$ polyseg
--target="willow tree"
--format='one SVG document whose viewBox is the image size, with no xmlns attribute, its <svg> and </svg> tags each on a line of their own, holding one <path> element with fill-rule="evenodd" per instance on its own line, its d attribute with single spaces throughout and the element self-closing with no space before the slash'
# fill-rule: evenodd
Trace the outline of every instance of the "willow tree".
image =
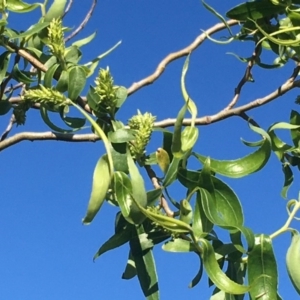
<svg viewBox="0 0 300 300">
<path fill-rule="evenodd" d="M 95 260 L 107 252 L 128 243 L 130 248 L 127 265 L 123 275 L 124 280 L 138 276 L 144 296 L 150 299 L 159 299 L 158 280 L 152 248 L 157 246 L 168 252 L 195 252 L 200 262 L 200 269 L 191 282 L 190 287 L 196 287 L 205 271 L 215 288 L 211 299 L 243 299 L 248 292 L 251 299 L 279 299 L 277 259 L 274 254 L 272 240 L 281 234 L 292 233 L 291 243 L 286 255 L 287 270 L 294 288 L 300 293 L 300 233 L 290 225 L 300 207 L 300 198 L 287 201 L 288 216 L 285 224 L 271 234 L 257 234 L 245 225 L 242 204 L 233 189 L 219 177 L 241 178 L 265 168 L 272 153 L 276 155 L 282 167 L 284 178 L 281 196 L 286 199 L 293 180 L 293 171 L 299 169 L 300 114 L 292 109 L 289 122 L 278 122 L 266 128 L 260 127 L 257 121 L 247 115 L 248 111 L 262 106 L 300 86 L 300 82 L 297 78 L 300 70 L 300 0 L 269 0 L 245 2 L 233 8 L 229 7 L 225 17 L 202 0 L 204 7 L 220 21 L 202 33 L 189 45 L 180 51 L 167 55 L 160 63 L 154 73 L 127 88 L 116 84 L 109 68 L 98 68 L 99 61 L 116 49 L 119 43 L 87 63 L 82 62 L 82 46 L 92 43 L 95 33 L 75 42 L 75 37 L 84 27 L 91 17 L 96 4 L 95 0 L 82 23 L 74 30 L 68 28 L 63 19 L 72 6 L 73 1 L 54 0 L 48 8 L 48 2 L 29 4 L 19 0 L 0 1 L 2 18 L 0 22 L 2 52 L 0 56 L 1 97 L 0 106 L 0 115 L 12 114 L 9 123 L 1 136 L 0 151 L 6 150 L 20 142 L 28 140 L 50 140 L 74 142 L 98 141 L 104 145 L 106 151 L 100 155 L 93 174 L 92 189 L 83 224 L 90 224 L 104 205 L 115 205 L 119 211 L 112 221 L 116 232 L 96 251 Z M 211 116 L 199 116 L 196 105 L 186 87 L 186 75 L 188 71 L 190 56 L 206 40 L 222 44 L 227 43 L 249 41 L 250 56 L 246 58 L 237 56 L 246 66 L 244 74 L 236 87 L 234 96 L 227 105 Z M 156 121 L 155 112 L 139 112 L 128 121 L 120 119 L 118 113 L 129 96 L 148 85 L 154 83 L 161 76 L 167 65 L 182 57 L 187 57 L 182 67 L 181 84 L 183 104 L 176 118 Z M 194 146 L 199 142 L 199 128 L 237 115 L 243 119 L 259 139 L 255 142 L 243 141 L 246 146 L 256 149 L 248 155 L 231 160 L 221 160 L 193 151 Z M 252 68 L 276 69 L 294 60 L 295 66 L 289 78 L 271 93 L 242 105 L 238 106 L 244 85 L 253 80 Z M 39 110 L 41 119 L 52 131 L 44 133 L 28 132 L 12 133 L 15 126 L 26 126 L 26 113 L 32 109 Z M 29 14 L 40 9 L 42 17 L 26 30 L 18 31 L 10 27 L 8 14 L 19 13 Z M 147 151 L 153 131 L 160 131 L 162 136 L 161 146 L 154 154 Z M 276 129 L 283 129 L 291 133 L 291 146 L 275 134 Z M 186 190 L 183 200 L 170 192 L 170 187 L 179 185 Z M 266 52 L 275 54 L 274 64 L 265 64 L 260 57 Z M 231 242 L 226 244 L 218 235 L 218 228 L 226 229 Z M 196 159 L 202 166 L 200 170 L 187 167 L 190 159 Z M 222 30 L 228 37 L 220 41 L 213 38 L 213 34 Z M 62 129 L 51 117 L 55 113 L 66 126 Z M 145 188 L 145 181 L 150 181 L 154 187 L 149 191 Z M 78 110 L 82 117 L 73 117 L 74 108 Z M 91 133 L 79 132 L 88 125 Z M 84 90 L 88 91 L 86 95 L 81 95 Z"/>
</svg>

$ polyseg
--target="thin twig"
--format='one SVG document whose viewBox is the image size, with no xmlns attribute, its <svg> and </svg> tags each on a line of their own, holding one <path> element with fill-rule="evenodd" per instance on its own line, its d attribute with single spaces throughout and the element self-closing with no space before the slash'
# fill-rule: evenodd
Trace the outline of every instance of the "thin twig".
<svg viewBox="0 0 300 300">
<path fill-rule="evenodd" d="M 173 61 L 179 58 L 186 56 L 198 47 L 206 39 L 208 35 L 211 35 L 227 27 L 224 23 L 218 23 L 212 27 L 207 30 L 196 38 L 191 44 L 183 49 L 173 53 L 171 53 L 164 58 L 159 64 L 154 73 L 139 81 L 134 83 L 127 90 L 129 96 L 144 86 L 152 84 L 164 71 L 167 65 Z M 238 21 L 234 20 L 230 20 L 226 23 L 230 26 L 238 25 Z"/>
<path fill-rule="evenodd" d="M 90 19 L 93 13 L 97 3 L 97 0 L 93 0 L 92 6 L 91 7 L 86 16 L 82 22 L 69 36 L 64 39 L 65 41 L 66 42 L 67 42 L 79 33 L 86 25 Z"/>
<path fill-rule="evenodd" d="M 235 116 L 240 116 L 242 113 L 260 106 L 264 105 L 277 98 L 294 88 L 300 88 L 300 80 L 294 81 L 294 78 L 290 78 L 282 85 L 277 89 L 268 95 L 262 98 L 259 98 L 247 104 L 225 111 L 223 110 L 213 115 L 208 116 L 204 116 L 196 119 L 195 125 L 206 125 L 217 122 L 230 117 Z M 71 142 L 94 142 L 100 139 L 96 134 L 65 134 L 49 132 L 44 132 L 40 133 L 36 132 L 22 132 L 24 133 L 19 133 L 1 142 L 0 143 L 0 151 L 1 151 L 24 140 L 34 141 L 37 140 L 53 140 Z M 154 126 L 164 128 L 174 126 L 177 118 L 171 118 L 156 122 L 155 122 Z M 191 117 L 183 120 L 183 125 L 186 126 L 191 125 L 192 121 Z"/>
<path fill-rule="evenodd" d="M 62 17 L 63 19 L 67 13 L 68 13 L 71 8 L 73 4 L 73 0 L 69 0 L 69 2 Z"/>
<path fill-rule="evenodd" d="M 261 43 L 260 43 L 258 44 L 257 44 L 253 53 L 250 60 L 249 61 L 243 77 L 235 89 L 235 94 L 233 98 L 226 108 L 223 110 L 228 110 L 234 107 L 236 104 L 240 96 L 242 88 L 246 82 L 248 82 L 252 77 L 251 71 L 253 66 L 254 66 L 257 56 L 261 48 Z"/>
<path fill-rule="evenodd" d="M 158 179 L 153 169 L 149 165 L 145 165 L 145 169 L 149 178 L 150 178 L 153 185 L 155 189 L 160 189 L 161 187 L 159 183 Z M 174 217 L 174 211 L 171 210 L 166 199 L 165 199 L 164 195 L 161 195 L 160 200 L 160 205 L 169 217 Z"/>
<path fill-rule="evenodd" d="M 13 113 L 9 121 L 9 123 L 6 129 L 3 133 L 0 138 L 0 142 L 4 141 L 12 129 L 14 124 L 15 124 L 16 121 L 15 116 Z"/>
</svg>

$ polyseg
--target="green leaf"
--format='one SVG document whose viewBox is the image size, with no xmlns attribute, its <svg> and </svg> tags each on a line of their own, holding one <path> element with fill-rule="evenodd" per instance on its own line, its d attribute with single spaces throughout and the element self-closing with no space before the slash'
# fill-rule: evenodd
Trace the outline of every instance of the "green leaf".
<svg viewBox="0 0 300 300">
<path fill-rule="evenodd" d="M 266 132 L 259 128 L 255 127 L 250 124 L 250 128 L 255 132 L 261 134 L 263 137 L 263 141 L 261 147 L 256 151 L 242 158 L 234 160 L 217 160 L 211 159 L 210 167 L 212 171 L 221 175 L 234 178 L 240 178 L 248 175 L 258 171 L 264 167 L 268 160 L 270 156 L 271 152 L 271 141 L 269 136 Z M 205 163 L 206 157 L 196 153 L 192 153 L 200 162 Z"/>
<path fill-rule="evenodd" d="M 4 115 L 9 112 L 9 111 L 12 107 L 12 106 L 8 100 L 0 100 L 0 115 Z"/>
<path fill-rule="evenodd" d="M 68 90 L 69 78 L 69 72 L 65 70 L 62 70 L 62 71 L 57 82 L 56 87 L 56 91 L 57 89 L 60 93 L 64 93 Z"/>
<path fill-rule="evenodd" d="M 155 201 L 162 195 L 162 188 L 157 188 L 159 189 L 155 189 L 147 192 L 147 205 L 150 206 L 154 205 Z"/>
<path fill-rule="evenodd" d="M 109 187 L 111 182 L 110 171 L 108 159 L 107 154 L 105 154 L 99 159 L 97 163 L 94 171 L 93 178 L 92 190 L 90 198 L 88 205 L 86 216 L 82 219 L 83 224 L 87 225 L 91 223 L 94 218 L 104 202 Z"/>
<path fill-rule="evenodd" d="M 188 105 L 188 100 L 183 107 L 180 110 L 177 116 L 176 121 L 174 125 L 174 131 L 173 136 L 171 149 L 172 153 L 175 157 L 180 158 L 182 157 L 181 148 L 182 148 L 181 133 L 182 124 Z"/>
<path fill-rule="evenodd" d="M 137 228 L 138 238 L 134 238 L 130 240 L 130 247 L 132 255 L 134 259 L 137 273 L 140 284 L 145 297 L 149 300 L 159 300 L 159 294 L 158 281 L 155 263 L 152 251 L 153 250 L 149 249 L 143 251 L 140 242 L 140 237 L 145 233 L 144 229 L 142 225 Z"/>
<path fill-rule="evenodd" d="M 72 66 L 77 65 L 81 58 L 82 54 L 79 48 L 75 46 L 71 46 L 66 49 L 65 50 L 64 56 L 66 63 Z M 84 70 L 86 77 L 87 75 L 84 65 L 80 67 Z"/>
<path fill-rule="evenodd" d="M 126 150 L 127 144 L 125 143 L 123 144 L 112 144 L 111 151 L 114 167 L 115 170 L 117 171 L 121 171 L 127 174 L 128 172 L 127 155 Z"/>
<path fill-rule="evenodd" d="M 117 102 L 116 105 L 117 108 L 120 108 L 127 98 L 127 89 L 125 87 L 121 86 L 120 85 L 116 91 Z"/>
<path fill-rule="evenodd" d="M 202 250 L 203 250 L 202 254 L 203 264 L 206 271 L 209 277 L 214 284 L 221 290 L 227 293 L 232 294 L 238 295 L 240 294 L 244 294 L 249 291 L 250 287 L 248 286 L 241 285 L 233 281 L 221 270 L 217 261 L 215 257 L 215 253 L 211 244 L 205 239 L 201 239 Z"/>
<path fill-rule="evenodd" d="M 126 267 L 122 275 L 122 279 L 126 279 L 127 280 L 131 279 L 137 275 L 137 273 L 134 259 L 130 250 L 129 253 L 127 262 Z"/>
<path fill-rule="evenodd" d="M 112 132 L 112 131 L 108 133 L 108 139 L 113 143 L 123 143 L 131 141 L 135 139 L 134 135 L 134 131 L 129 129 L 122 128 Z"/>
<path fill-rule="evenodd" d="M 6 74 L 10 58 L 10 52 L 6 51 L 0 55 L 0 82 L 2 82 L 6 76 Z"/>
<path fill-rule="evenodd" d="M 131 156 L 129 150 L 127 153 L 127 160 L 129 172 L 131 178 L 132 190 L 132 195 L 136 203 L 140 206 L 144 208 L 147 206 L 147 198 L 145 186 L 143 178 L 140 173 L 132 157 Z M 132 208 L 131 214 L 134 219 L 136 218 L 138 222 L 142 222 L 144 219 L 138 207 L 135 208 L 134 204 Z"/>
<path fill-rule="evenodd" d="M 18 13 L 24 13 L 29 12 L 42 5 L 41 3 L 37 3 L 29 4 L 20 0 L 8 0 L 6 3 L 6 5 L 7 9 L 13 12 Z"/>
<path fill-rule="evenodd" d="M 45 28 L 49 26 L 50 22 L 44 22 L 42 23 L 38 23 L 33 26 L 32 26 L 26 31 L 19 34 L 14 35 L 13 38 L 23 38 L 32 36 L 37 33 L 39 33 Z"/>
<path fill-rule="evenodd" d="M 128 226 L 125 227 L 122 232 L 116 233 L 105 242 L 99 249 L 95 255 L 94 254 L 93 260 L 95 260 L 103 254 L 109 251 L 119 247 L 123 245 L 128 242 L 129 242 L 130 239 L 132 234 L 132 226 L 129 226 L 129 223 Z"/>
<path fill-rule="evenodd" d="M 77 41 L 73 43 L 72 42 L 72 46 L 75 46 L 80 48 L 81 47 L 89 43 L 95 38 L 96 34 L 96 32 L 94 32 L 94 33 L 87 37 L 83 39 Z"/>
<path fill-rule="evenodd" d="M 65 5 L 66 7 L 67 0 L 54 0 L 52 4 L 44 17 L 44 20 L 50 22 L 53 20 L 51 19 L 57 19 L 62 17 L 64 13 Z"/>
<path fill-rule="evenodd" d="M 80 118 L 64 116 L 66 115 L 61 111 L 60 114 L 61 118 L 67 126 L 68 126 L 77 130 L 79 130 L 85 125 L 86 119 Z"/>
<path fill-rule="evenodd" d="M 230 27 L 222 15 L 219 13 L 213 8 L 206 3 L 202 0 L 201 0 L 203 5 L 204 5 L 205 8 L 214 14 L 217 18 L 221 20 L 221 22 L 223 22 L 228 30 L 231 36 L 233 36 L 233 34 Z"/>
<path fill-rule="evenodd" d="M 44 104 L 41 104 L 40 109 L 41 116 L 44 122 L 53 130 L 57 132 L 64 133 L 71 133 L 81 128 L 79 128 L 67 130 L 68 129 L 63 129 L 55 125 L 50 119 L 48 115 L 48 110 Z"/>
<path fill-rule="evenodd" d="M 30 73 L 26 71 L 21 71 L 18 66 L 18 64 L 15 64 L 13 68 L 12 75 L 15 80 L 19 82 L 26 83 L 24 84 L 29 84 L 35 81 L 35 79 L 33 79 L 26 75 L 26 73 Z"/>
<path fill-rule="evenodd" d="M 300 130 L 298 129 L 293 129 L 290 131 L 293 144 L 297 147 L 299 147 L 300 143 Z M 295 125 L 300 125 L 300 115 L 297 111 L 293 110 L 291 111 L 290 120 L 290 124 Z"/>
<path fill-rule="evenodd" d="M 160 168 L 165 175 L 170 165 L 170 158 L 167 151 L 166 151 L 162 148 L 158 148 L 156 152 L 155 152 L 157 163 Z"/>
<path fill-rule="evenodd" d="M 200 281 L 202 277 L 203 271 L 203 265 L 201 255 L 198 254 L 199 259 L 200 261 L 200 265 L 199 269 L 197 273 L 190 283 L 189 286 L 189 288 L 192 288 L 196 286 Z"/>
<path fill-rule="evenodd" d="M 54 64 L 48 68 L 47 72 L 45 73 L 44 80 L 44 86 L 48 88 L 51 88 L 52 86 L 52 84 L 55 72 L 56 72 L 59 67 L 59 64 L 55 64 L 57 63 Z"/>
<path fill-rule="evenodd" d="M 191 150 L 197 141 L 198 137 L 198 128 L 196 127 L 186 126 L 182 132 L 181 135 L 181 149 L 182 153 L 186 153 L 187 151 Z"/>
<path fill-rule="evenodd" d="M 115 197 L 120 207 L 123 216 L 126 220 L 132 224 L 134 224 L 134 222 L 132 219 L 130 214 L 132 205 L 136 205 L 135 204 L 132 199 L 132 186 L 130 180 L 126 174 L 122 172 L 118 171 L 117 170 L 114 174 L 114 191 Z"/>
<path fill-rule="evenodd" d="M 275 258 L 273 250 L 272 241 L 270 237 L 262 234 L 255 237 L 255 244 L 253 249 L 249 252 L 248 261 L 248 281 L 251 286 L 250 293 L 252 299 L 277 299 L 278 279 L 276 258 Z"/>
<path fill-rule="evenodd" d="M 181 252 L 183 253 L 188 252 L 196 252 L 198 251 L 193 242 L 188 241 L 180 238 L 176 238 L 172 240 L 165 243 L 162 247 L 163 250 L 169 252 L 176 252 L 174 253 Z"/>
<path fill-rule="evenodd" d="M 287 198 L 287 194 L 289 189 L 291 186 L 293 182 L 294 176 L 293 178 L 293 173 L 289 165 L 287 164 L 283 164 L 282 169 L 282 170 L 284 174 L 284 183 L 283 187 L 281 191 L 281 196 L 285 199 Z"/>
<path fill-rule="evenodd" d="M 114 46 L 104 53 L 100 55 L 91 61 L 83 65 L 86 67 L 88 67 L 89 71 L 89 74 L 88 72 L 87 77 L 91 76 L 93 74 L 99 63 L 99 61 L 109 54 L 122 43 L 121 42 L 120 40 L 119 42 L 114 45 Z"/>
<path fill-rule="evenodd" d="M 96 92 L 94 87 L 90 86 L 90 88 L 87 95 L 87 101 L 90 108 L 96 112 L 99 108 L 99 104 L 101 101 L 100 97 Z"/>
<path fill-rule="evenodd" d="M 201 200 L 200 194 L 201 193 L 197 192 L 197 196 L 195 204 L 193 221 L 192 224 L 192 228 L 194 235 L 197 239 L 204 237 L 212 230 L 214 225 L 213 224 L 207 217 L 203 209 L 202 201 Z"/>
<path fill-rule="evenodd" d="M 76 66 L 70 69 L 69 71 L 69 75 L 68 94 L 68 98 L 69 98 L 73 101 L 75 101 L 82 91 L 84 89 L 86 81 L 86 76 L 85 72 L 83 68 L 79 66 Z"/>
<path fill-rule="evenodd" d="M 163 186 L 166 187 L 168 186 L 176 180 L 177 176 L 177 172 L 179 164 L 181 160 L 181 158 L 174 157 L 168 169 L 163 182 Z"/>
<path fill-rule="evenodd" d="M 255 20 L 275 15 L 284 12 L 284 7 L 278 5 L 278 6 L 274 5 L 269 1 L 254 1 L 252 2 L 247 2 L 240 4 L 229 10 L 226 14 L 227 17 L 233 19 L 241 21 L 246 21 L 247 19 L 251 19 Z"/>
<path fill-rule="evenodd" d="M 191 126 L 194 127 L 195 120 L 197 116 L 197 107 L 193 100 L 190 98 L 187 92 L 185 84 L 185 79 L 189 64 L 189 62 L 190 54 L 189 54 L 186 59 L 183 68 L 181 78 L 181 89 L 185 102 L 188 103 L 188 109 L 191 114 L 192 118 L 192 122 Z"/>
</svg>

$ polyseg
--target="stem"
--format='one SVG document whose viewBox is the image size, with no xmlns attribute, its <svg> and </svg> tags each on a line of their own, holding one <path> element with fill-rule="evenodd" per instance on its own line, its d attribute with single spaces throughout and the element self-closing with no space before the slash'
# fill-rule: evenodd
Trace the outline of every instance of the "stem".
<svg viewBox="0 0 300 300">
<path fill-rule="evenodd" d="M 293 209 L 289 216 L 289 217 L 286 222 L 282 227 L 272 234 L 270 236 L 271 240 L 272 239 L 276 237 L 285 232 L 290 230 L 289 228 L 290 224 L 295 216 L 297 212 L 300 208 L 300 202 L 295 200 Z"/>
</svg>

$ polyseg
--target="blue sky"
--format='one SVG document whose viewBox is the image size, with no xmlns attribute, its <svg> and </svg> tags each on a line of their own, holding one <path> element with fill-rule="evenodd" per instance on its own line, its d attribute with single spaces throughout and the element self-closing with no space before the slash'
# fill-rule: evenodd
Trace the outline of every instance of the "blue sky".
<svg viewBox="0 0 300 300">
<path fill-rule="evenodd" d="M 0 298 L 5 300 L 70 299 L 143 299 L 137 279 L 126 281 L 121 279 L 128 253 L 128 245 L 105 254 L 93 264 L 92 257 L 102 243 L 113 234 L 114 219 L 117 209 L 105 204 L 90 226 L 82 226 L 81 220 L 85 213 L 90 192 L 93 169 L 98 159 L 104 152 L 102 143 L 29 142 L 25 141 L 3 151 L 0 156 L 1 173 L 0 232 L 1 239 L 0 262 Z M 122 44 L 100 63 L 102 68 L 109 66 L 116 84 L 127 87 L 152 73 L 165 56 L 190 44 L 202 30 L 208 28 L 218 21 L 197 0 L 173 1 L 143 1 L 101 0 L 98 4 L 91 20 L 79 37 L 87 36 L 96 30 L 97 36 L 94 41 L 83 49 L 83 61 L 87 62 L 122 39 Z M 253 44 L 237 42 L 224 46 L 207 41 L 192 54 L 187 79 L 187 88 L 192 99 L 197 103 L 200 116 L 215 113 L 224 107 L 232 98 L 235 87 L 244 73 L 245 65 L 225 53 L 234 52 L 242 56 L 251 56 Z M 279 196 L 283 180 L 281 165 L 273 154 L 268 164 L 261 172 L 237 180 L 223 179 L 235 190 L 243 205 L 247 225 L 256 233 L 271 234 L 283 225 L 287 217 L 285 207 L 286 201 Z M 184 62 L 183 58 L 172 63 L 155 83 L 140 90 L 128 98 L 119 114 L 120 119 L 125 123 L 139 109 L 143 112 L 149 111 L 156 115 L 158 120 L 176 116 L 183 103 L 180 87 L 181 70 Z M 192 254 L 170 254 L 157 247 L 154 252 L 156 260 L 162 300 L 192 297 L 199 299 L 209 299 L 212 289 L 207 287 L 207 277 L 203 276 L 199 285 L 190 290 L 187 286 L 198 270 L 198 258 Z M 200 138 L 195 150 L 199 153 L 222 159 L 234 159 L 245 155 L 252 150 L 241 143 L 240 138 L 255 140 L 260 139 L 250 131 L 246 122 L 236 116 L 215 124 L 200 127 Z M 292 72 L 294 65 L 290 63 L 280 70 L 275 71 L 253 68 L 254 83 L 249 83 L 245 86 L 239 103 L 243 104 L 269 93 L 282 84 Z M 299 109 L 294 103 L 298 91 L 292 91 L 269 104 L 248 113 L 266 130 L 275 121 L 289 121 L 290 109 Z M 290 241 L 290 235 L 286 234 L 275 239 L 274 244 L 280 274 L 279 291 L 283 299 L 295 299 L 297 295 L 287 277 L 285 266 L 285 254 Z M 67 17 L 65 26 L 75 27 L 82 19 L 89 8 L 89 1 L 75 1 L 73 9 Z M 12 134 L 22 131 L 40 132 L 49 130 L 41 121 L 38 111 L 31 111 L 26 124 L 13 130 Z M 39 15 L 33 12 L 30 19 L 25 15 L 10 15 L 10 27 L 21 30 L 38 21 Z M 215 7 L 222 13 L 240 1 L 209 1 Z M 149 154 L 161 146 L 161 135 L 156 133 L 148 149 Z M 289 199 L 298 197 L 298 177 L 296 172 L 295 182 L 289 192 Z M 0 131 L 5 129 L 10 115 L 0 118 Z M 184 191 L 179 187 L 172 190 L 180 199 L 184 198 Z M 265 58 L 269 64 L 275 58 L 268 54 Z M 300 228 L 296 222 L 293 227 Z"/>
</svg>

